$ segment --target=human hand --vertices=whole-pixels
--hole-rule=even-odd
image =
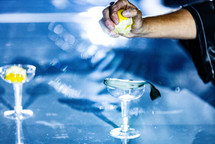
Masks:
[[[139,37],[143,30],[143,26],[142,13],[140,10],[138,10],[136,6],[135,6],[127,0],[119,0],[116,2],[111,2],[109,6],[103,10],[103,17],[100,21],[100,24],[105,33],[106,33],[113,37],[118,37],[121,35],[125,37]],[[119,22],[119,18],[117,14],[118,10],[121,10],[119,9],[124,9],[126,10],[122,12],[122,15],[125,17],[132,18],[133,20],[132,28],[131,29],[130,33],[128,33],[128,35],[119,34],[114,31],[115,27]]]

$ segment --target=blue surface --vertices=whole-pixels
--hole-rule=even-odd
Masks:
[[[0,67],[7,64],[20,63],[31,64],[35,65],[37,69],[35,78],[31,82],[24,84],[23,95],[23,106],[32,110],[35,115],[31,118],[18,122],[4,118],[3,112],[9,109],[13,109],[14,101],[12,86],[0,80],[0,144],[6,144],[15,143],[17,137],[27,144],[80,143],[98,144],[123,143],[123,141],[113,138],[109,135],[109,131],[121,124],[120,106],[119,101],[107,93],[103,80],[108,77],[147,80],[153,83],[160,90],[162,97],[152,102],[149,96],[149,87],[147,87],[144,95],[138,100],[132,101],[130,109],[130,125],[141,132],[141,137],[127,142],[133,144],[152,143],[161,144],[179,144],[183,143],[190,144],[211,144],[215,143],[215,99],[215,87],[211,83],[205,84],[200,79],[191,59],[181,46],[177,40],[161,39],[148,39],[140,38],[128,39],[122,38],[116,39],[110,38],[102,32],[97,21],[101,18],[102,9],[111,1],[82,1],[84,0],[76,1],[62,0],[60,4],[58,0],[48,1],[31,1],[27,0],[19,1],[12,0],[10,1],[2,0],[0,3]],[[131,1],[138,5],[145,15],[151,12],[143,8],[144,0]],[[164,8],[161,4],[159,11]],[[22,135],[17,135],[19,130]]]

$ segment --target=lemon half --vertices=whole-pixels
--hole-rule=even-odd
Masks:
[[[131,25],[132,27],[133,22],[132,18],[129,18],[122,16],[122,11],[123,13],[124,9],[120,9],[117,13],[119,18],[119,22],[116,26],[115,24],[115,29],[113,30],[117,33],[122,34],[126,36],[131,30]]]
[[[16,82],[20,83],[18,82],[22,82],[25,81],[27,77],[26,72],[26,70],[21,67],[17,66],[11,66],[11,67],[7,69],[5,77],[5,80],[11,81],[12,83]]]

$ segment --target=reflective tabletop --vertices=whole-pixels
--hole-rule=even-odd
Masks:
[[[34,144],[120,144],[199,144],[215,144],[215,86],[211,83],[203,84],[190,57],[177,40],[165,39],[152,39],[136,38],[132,39],[120,38],[111,38],[102,31],[98,22],[102,16],[102,10],[112,1],[106,0],[91,0],[84,1],[60,0],[37,1],[29,0],[0,0],[0,66],[11,64],[30,64],[36,67],[35,79],[23,84],[23,95],[22,102],[23,108],[33,110],[33,116],[23,120],[12,120],[4,117],[4,112],[14,108],[13,86],[0,79],[0,144],[11,144],[15,143]],[[120,100],[110,95],[103,82],[105,78],[114,78],[144,80],[153,83],[161,93],[161,97],[153,101],[150,98],[150,87],[146,85],[144,94],[138,99],[130,101],[129,125],[140,132],[140,137],[133,139],[115,139],[110,134],[111,130],[120,126],[122,121],[121,114]],[[178,8],[179,2],[140,0],[131,0],[136,5],[142,10],[144,15],[154,15],[164,13]],[[154,5],[154,9],[149,8]]]

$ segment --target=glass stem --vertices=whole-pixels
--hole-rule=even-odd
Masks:
[[[22,83],[15,83],[17,84],[13,84],[14,92],[15,101],[15,105],[14,109],[16,113],[20,113],[22,110]]]
[[[129,105],[129,101],[127,100],[122,100],[121,103],[122,113],[123,125],[122,123],[121,128],[123,132],[127,132],[129,127],[128,122],[128,117]]]
[[[22,120],[18,119],[16,121],[17,130],[16,135],[16,144],[24,144],[23,141],[23,137],[22,124]]]
[[[121,139],[122,143],[123,144],[127,144],[128,143],[128,139]]]

